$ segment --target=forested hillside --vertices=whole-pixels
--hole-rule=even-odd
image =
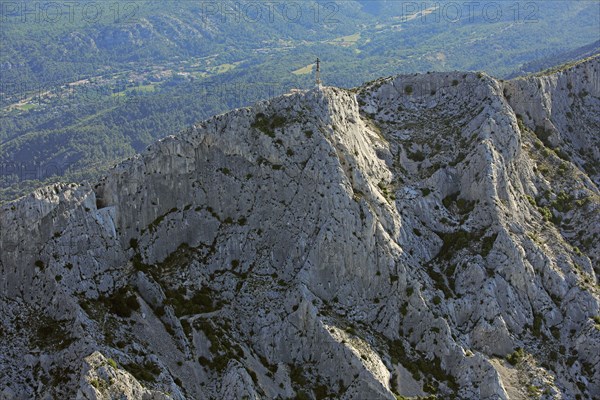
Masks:
[[[524,63],[588,44],[597,39],[600,8],[597,2],[552,1],[541,6],[531,2],[504,2],[467,6],[452,2],[345,1],[341,2],[308,1],[279,3],[249,2],[139,1],[112,4],[86,1],[70,7],[56,3],[3,3],[0,33],[0,144],[0,200],[11,199],[47,180],[65,179],[76,181],[97,175],[118,160],[144,148],[155,139],[177,132],[194,121],[294,89],[312,86],[312,63],[318,55],[323,61],[323,80],[328,84],[349,88],[377,77],[403,73],[454,70],[481,70],[501,76],[512,72]]]

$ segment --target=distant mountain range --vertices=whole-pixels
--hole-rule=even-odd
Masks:
[[[598,41],[576,49],[565,52],[563,52],[526,63],[523,65],[516,71],[510,74],[507,78],[511,79],[519,76],[537,73],[549,69],[589,57],[600,53],[600,39]]]
[[[235,1],[214,2],[140,1],[123,3],[79,2],[73,8],[53,2],[7,3],[2,9],[0,36],[0,202],[16,198],[43,184],[63,180],[94,180],[116,162],[139,152],[158,138],[177,133],[198,120],[299,88],[312,87],[313,63],[318,55],[323,62],[323,81],[330,85],[349,88],[382,76],[431,71],[482,71],[503,77],[527,63],[598,40],[600,4],[596,1],[527,2],[463,3],[448,1],[425,2],[371,1],[264,3]]]

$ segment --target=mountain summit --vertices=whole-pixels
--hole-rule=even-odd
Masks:
[[[503,81],[478,73],[433,73],[380,79],[351,90],[328,87],[296,92],[210,118],[175,137],[167,137],[116,167],[97,184],[59,184],[41,189],[0,208],[0,399],[65,398],[90,399],[392,399],[416,396],[469,399],[588,399],[600,397],[600,259],[600,57],[594,57],[548,75]]]

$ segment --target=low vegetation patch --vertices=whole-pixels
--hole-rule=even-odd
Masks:
[[[457,212],[463,215],[470,213],[474,208],[476,203],[475,201],[471,201],[458,197],[459,193],[458,192],[447,196],[441,201],[446,209]]]
[[[484,258],[485,257],[489,254],[497,238],[498,234],[497,233],[493,234],[494,235],[484,237],[482,240],[482,247],[481,254]]]
[[[424,378],[425,380],[424,390],[429,393],[436,394],[440,382],[445,383],[449,389],[455,392],[458,390],[458,385],[454,377],[446,373],[441,367],[441,362],[439,358],[435,357],[429,361],[424,355],[417,351],[407,352],[402,341],[398,340],[388,341],[388,352],[391,358],[392,364],[400,364],[409,371],[414,379],[418,381]]]
[[[526,354],[524,350],[525,349],[523,349],[519,347],[512,353],[507,356],[506,357],[507,361],[512,365],[516,365],[521,361],[523,360]]]
[[[76,340],[71,337],[68,327],[70,325],[70,321],[60,321],[44,316],[32,324],[36,327],[33,334],[30,337],[30,346],[48,350],[62,350],[66,348]]]
[[[155,362],[147,361],[143,364],[130,363],[123,365],[124,369],[126,370],[137,379],[148,382],[156,382],[156,378],[161,372],[160,367]]]
[[[572,210],[574,202],[574,197],[569,194],[565,192],[561,192],[557,194],[557,198],[552,202],[552,206],[558,211],[562,213],[568,212],[568,211]]]
[[[194,326],[202,331],[210,342],[209,350],[212,356],[211,360],[201,356],[200,363],[204,366],[206,366],[221,373],[224,372],[230,360],[235,359],[239,360],[244,357],[244,351],[238,344],[232,343],[227,334],[227,331],[231,328],[227,325],[222,328],[211,321],[203,321],[200,326],[198,320]]]
[[[422,151],[418,150],[414,152],[408,151],[407,152],[407,157],[410,159],[414,161],[421,162],[425,160],[425,155]]]
[[[551,147],[551,145],[548,139],[551,135],[551,131],[546,129],[542,126],[536,126],[534,132],[536,136],[545,146],[550,147]]]
[[[548,207],[538,207],[538,209],[543,218],[547,221],[551,221],[553,217],[553,215],[551,211]]]
[[[200,290],[189,295],[184,287],[181,287],[176,290],[169,289],[165,291],[166,298],[166,304],[171,305],[173,308],[176,316],[181,317],[187,315],[194,315],[213,311],[219,308],[221,304],[214,301],[216,295],[209,289],[211,288],[205,286]]]
[[[272,138],[276,137],[275,136],[275,129],[282,127],[286,124],[287,121],[285,117],[276,115],[269,117],[262,113],[258,113],[256,116],[254,121],[250,126],[259,130],[266,135]]]
[[[100,300],[108,309],[112,313],[120,317],[127,318],[131,317],[133,311],[139,310],[140,306],[136,296],[132,291],[131,287],[127,286],[121,288],[116,291],[109,297],[101,297]]]
[[[443,260],[450,260],[455,253],[465,248],[475,241],[481,236],[477,233],[472,233],[461,229],[456,232],[447,233],[441,232],[437,233],[439,237],[443,240],[443,245],[437,256]]]
[[[171,209],[167,212],[157,217],[153,222],[149,224],[147,228],[142,230],[141,233],[142,235],[147,229],[150,233],[155,232],[157,228],[165,218],[168,214],[173,213],[179,211],[176,207]]]

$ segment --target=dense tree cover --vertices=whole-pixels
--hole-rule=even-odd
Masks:
[[[382,76],[433,70],[483,70],[499,76],[507,75],[524,63],[597,40],[599,9],[596,2],[545,2],[543,8],[532,2],[499,2],[467,9],[463,3],[370,1],[260,3],[247,1],[191,2],[140,1],[123,3],[80,2],[80,9],[89,5],[87,20],[80,11],[63,9],[59,18],[41,2],[29,9],[2,8],[0,36],[0,186],[0,201],[10,198],[51,177],[52,171],[74,180],[94,177],[116,161],[139,151],[156,139],[176,132],[205,117],[286,92],[293,87],[311,88],[313,74],[292,74],[319,57],[323,60],[323,81],[329,85],[351,87]],[[23,173],[15,164],[28,168],[32,165],[61,165],[33,179],[32,173]],[[90,18],[92,6],[103,8],[102,17]],[[68,86],[80,80],[83,84]]]

